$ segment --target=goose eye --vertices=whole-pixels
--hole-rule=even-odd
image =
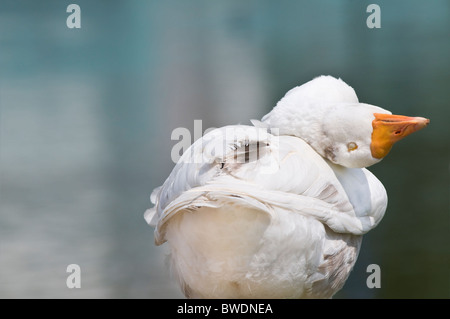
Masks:
[[[352,142],[351,142],[347,144],[348,151],[350,152],[355,150],[359,147],[358,146],[356,143]]]

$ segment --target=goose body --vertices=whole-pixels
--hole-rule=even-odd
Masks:
[[[163,185],[152,192],[151,201],[156,205],[145,213],[146,222],[155,227],[155,243],[159,245],[167,242],[170,247],[170,261],[172,270],[186,296],[190,298],[330,298],[343,286],[356,261],[361,245],[362,235],[374,228],[383,218],[387,205],[387,195],[382,183],[364,167],[376,163],[389,147],[384,140],[372,141],[377,119],[391,116],[389,111],[371,105],[359,103],[353,89],[340,80],[329,77],[320,77],[287,93],[275,108],[260,121],[253,121],[253,126],[238,125],[224,127],[214,130],[195,142],[183,155]],[[409,118],[410,124],[402,123],[406,135],[414,130],[407,126],[425,126],[423,118]]]

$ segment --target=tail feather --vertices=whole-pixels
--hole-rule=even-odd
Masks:
[[[154,207],[146,210],[144,214],[144,218],[149,225],[153,227],[155,227],[157,223],[157,221],[154,217],[156,213],[156,208]]]
[[[144,218],[149,225],[153,227],[155,227],[157,223],[157,218],[155,218],[156,213],[157,201],[158,196],[162,186],[159,186],[153,190],[150,196],[150,199],[151,203],[155,205],[154,207],[147,209],[144,213]]]
[[[160,187],[155,188],[152,192],[150,196],[150,199],[151,203],[156,204],[157,198],[160,191],[162,187],[163,186],[158,186]]]

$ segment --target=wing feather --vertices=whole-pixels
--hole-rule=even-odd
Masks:
[[[279,207],[316,218],[336,232],[360,235],[370,230],[384,213],[383,203],[373,203],[369,209],[361,208],[344,180],[346,175],[343,171],[335,172],[336,168],[320,156],[305,142],[297,137],[271,135],[264,127],[240,126],[229,126],[214,130],[195,142],[183,155],[164,184],[153,192],[151,198],[156,206],[145,213],[147,222],[156,226],[155,239],[157,243],[164,243],[164,225],[177,213],[184,210],[194,210],[202,206],[214,207],[232,202],[237,202],[255,207],[273,215],[273,207]],[[369,191],[373,201],[377,201],[376,196],[382,193],[379,182],[369,171],[359,169],[358,177],[369,185]],[[372,211],[378,212],[375,220],[372,215]],[[372,187],[375,194],[370,193]]]

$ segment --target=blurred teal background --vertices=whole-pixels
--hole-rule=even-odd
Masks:
[[[0,9],[0,298],[182,298],[164,263],[167,247],[154,247],[152,229],[147,226],[142,216],[149,203],[150,190],[162,183],[174,165],[170,158],[172,129],[185,127],[192,131],[195,119],[203,119],[203,129],[237,123],[248,124],[251,118],[259,119],[273,107],[286,91],[324,73],[339,77],[354,87],[361,101],[387,108],[394,113],[431,118],[431,124],[424,130],[397,144],[386,159],[370,168],[386,187],[389,197],[389,206],[385,217],[378,227],[365,236],[357,265],[338,298],[450,298],[450,142],[450,1],[439,1],[268,1],[146,1],[142,0],[100,1],[15,1],[1,0]],[[73,263],[79,264],[82,272],[82,289],[68,289],[66,267]],[[71,2],[81,6],[81,29],[68,29],[66,8]],[[366,8],[371,2],[381,6],[381,29],[368,29]],[[373,263],[381,266],[381,289],[368,289],[366,267]]]

